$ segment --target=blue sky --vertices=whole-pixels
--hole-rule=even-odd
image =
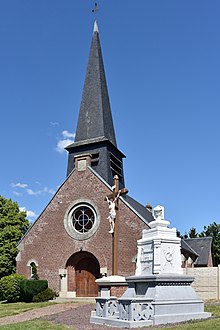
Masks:
[[[126,185],[131,195],[145,205],[149,201],[153,207],[159,204],[164,205],[166,219],[183,233],[193,226],[200,232],[204,226],[214,221],[219,222],[220,214],[220,154],[219,150],[220,132],[220,0],[205,1],[201,0],[170,1],[158,0],[99,0],[98,22],[108,86],[118,145],[127,156],[124,162]],[[0,174],[0,194],[17,202],[28,211],[28,218],[33,221],[42,211],[66,176],[67,160],[67,153],[61,149],[66,140],[72,141],[74,137],[93,28],[93,0],[46,0],[42,1],[30,0],[0,0],[0,109],[1,113],[0,130],[1,151]]]

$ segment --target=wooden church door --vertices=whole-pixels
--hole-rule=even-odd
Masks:
[[[96,278],[100,277],[99,276],[99,269],[97,266],[96,261],[91,258],[87,257],[85,258],[80,260],[77,264],[75,268],[76,291],[76,296],[79,297],[93,297],[98,296],[98,286],[95,282]]]

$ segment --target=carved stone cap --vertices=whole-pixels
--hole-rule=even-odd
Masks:
[[[67,269],[59,269],[59,275],[63,276],[67,274]]]
[[[125,277],[117,275],[111,275],[113,276],[104,277],[96,280],[96,283],[100,286],[111,286],[111,285],[115,286],[119,286],[123,285],[121,286],[127,285],[126,280],[125,282]]]
[[[160,227],[165,227],[167,228],[170,223],[169,221],[165,220],[155,220],[151,222],[150,221],[149,225],[151,228]]]
[[[187,283],[191,284],[194,280],[194,277],[186,275],[174,274],[171,274],[167,275],[161,275],[139,276],[132,276],[126,277],[126,280],[129,284],[129,282],[137,282],[141,283],[152,282],[174,283]]]

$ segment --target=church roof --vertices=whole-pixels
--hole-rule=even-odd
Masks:
[[[147,225],[152,221],[154,220],[152,213],[144,207],[145,206],[141,204],[133,198],[127,194],[119,197],[138,217],[142,219],[143,222]],[[89,167],[90,170],[108,187],[112,190],[112,187],[104,180],[102,176],[99,175],[93,168]]]
[[[116,147],[117,147],[113,123],[108,92],[103,61],[98,29],[97,22],[95,21],[91,45],[89,57],[83,91],[76,133],[75,142],[79,142],[97,138],[106,138]]]
[[[207,266],[211,252],[212,242],[212,237],[203,237],[199,238],[192,238],[184,239],[184,240],[198,255],[198,257],[195,263],[196,266]]]
[[[145,221],[148,225],[151,221],[155,220],[154,219],[152,214],[148,209],[147,210],[145,206],[141,204],[136,200],[130,196],[126,194],[127,195],[122,196],[122,199],[128,203],[138,214],[142,216],[143,219],[145,219]]]

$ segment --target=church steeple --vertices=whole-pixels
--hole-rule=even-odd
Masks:
[[[89,58],[83,90],[81,103],[76,131],[75,142],[67,147],[66,150],[69,151],[69,156],[67,174],[68,176],[74,167],[74,156],[85,153],[90,153],[92,156],[92,161],[91,165],[96,172],[112,186],[114,174],[119,175],[120,186],[123,188],[124,184],[123,165],[122,161],[125,156],[117,147],[111,111],[109,98],[103,62],[97,22],[95,20]]]
[[[116,141],[108,93],[103,62],[98,29],[97,23],[95,20],[91,46],[83,92],[76,133],[75,142],[97,138],[105,137],[116,146]]]

